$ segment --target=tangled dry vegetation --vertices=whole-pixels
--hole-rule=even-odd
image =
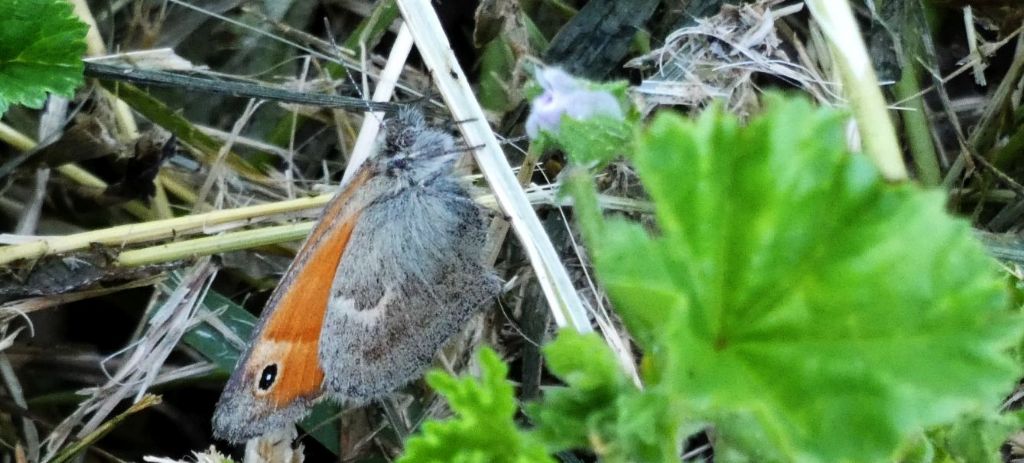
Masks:
[[[43,112],[12,108],[3,120],[0,210],[5,228],[0,285],[0,376],[3,380],[1,439],[13,456],[6,461],[67,461],[84,454],[86,461],[170,461],[216,445],[209,428],[214,402],[270,291],[353,155],[365,107],[334,108],[293,97],[306,93],[369,98],[391,55],[400,19],[394,2],[351,0],[249,2],[245,1],[81,1],[79,6],[96,20],[90,47],[94,65],[122,64],[189,77],[164,85],[98,77],[69,102],[54,98]],[[631,367],[638,359],[600,288],[594,284],[568,209],[556,194],[562,159],[557,152],[530,159],[522,136],[524,64],[540,59],[594,79],[627,79],[643,115],[665,106],[696,110],[718,99],[738,115],[754,114],[766,88],[803,92],[824,106],[845,104],[827,44],[801,2],[777,0],[664,2],[639,0],[623,11],[614,2],[481,0],[473,11],[461,2],[439,2],[437,8],[453,46],[534,207],[588,310],[590,321]],[[1015,236],[1024,224],[1024,126],[1020,108],[1024,70],[1023,9],[1011,2],[977,2],[976,9],[935,1],[928,19],[917,2],[871,2],[858,11],[905,142],[907,157],[920,183],[947,188],[952,210],[970,217],[992,250],[1019,276],[1024,250]],[[557,327],[522,243],[500,219],[491,230],[492,257],[505,283],[500,305],[477,319],[436,363],[452,371],[472,370],[469,354],[481,342],[495,347],[510,362],[521,399],[537,397],[549,381],[538,349]],[[302,430],[306,460],[387,461],[400,453],[402,440],[426,418],[445,415],[444,402],[418,382],[387,401],[359,408],[321,407]],[[603,209],[648,220],[649,208],[635,175],[627,165],[612,163],[599,179]],[[439,124],[455,125],[416,54],[399,70],[395,101],[422,105]],[[278,100],[232,96],[226,83],[286,91]],[[469,176],[479,201],[493,207],[496,203],[482,177]],[[694,437],[687,459],[710,459],[706,438]],[[587,25],[598,8],[606,9],[600,38]],[[1008,460],[1023,454],[1014,439],[1006,446]],[[35,236],[61,236],[44,245],[32,245]],[[1016,395],[1005,406],[1018,407]]]

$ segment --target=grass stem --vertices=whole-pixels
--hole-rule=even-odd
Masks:
[[[829,41],[831,50],[840,71],[842,81],[857,123],[865,151],[886,179],[895,182],[908,180],[908,175],[893,125],[872,64],[848,0],[805,0],[812,14]]]

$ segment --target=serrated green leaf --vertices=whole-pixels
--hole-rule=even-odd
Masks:
[[[678,461],[678,450],[680,421],[668,398],[662,394],[642,392],[624,375],[614,354],[599,336],[592,333],[584,335],[571,330],[562,330],[556,340],[544,348],[549,370],[565,382],[568,387],[547,389],[542,402],[531,405],[529,414],[537,424],[536,435],[553,450],[562,450],[591,448],[604,462],[646,461]]]
[[[939,451],[932,461],[937,462],[948,461],[960,463],[998,463],[1004,461],[999,448],[1013,432],[1020,430],[1022,423],[1019,416],[1012,415],[1002,415],[992,411],[987,413],[963,417],[954,424],[936,430],[930,433],[932,445]]]
[[[571,330],[562,330],[556,340],[543,347],[549,370],[563,380],[569,387],[549,389],[545,392],[543,402],[531,408],[530,415],[537,424],[536,432],[551,447],[558,450],[586,448],[595,440],[609,441],[615,434],[613,429],[618,415],[616,403],[620,396],[635,389],[628,384],[620,371],[614,355],[596,334],[583,335]]]
[[[533,436],[519,430],[514,421],[517,408],[512,385],[505,379],[509,369],[492,349],[482,348],[478,355],[481,371],[481,378],[455,378],[441,372],[430,372],[427,377],[428,383],[447,399],[456,416],[444,421],[430,421],[424,424],[418,434],[407,440],[405,451],[398,463],[485,463],[489,462],[510,463],[554,462],[545,449]]]
[[[633,123],[606,116],[596,116],[583,120],[577,120],[567,116],[563,116],[557,138],[559,144],[569,157],[571,161],[579,165],[594,166],[603,166],[618,156],[630,154],[633,149],[631,145],[633,138]]]
[[[736,119],[712,108],[694,123],[673,115],[660,115],[641,138],[634,163],[654,202],[662,235],[652,237],[638,225],[621,222],[605,223],[600,237],[589,237],[599,274],[622,315],[648,353],[648,390],[662,390],[715,425],[720,437],[752,454],[754,441],[772,450],[756,460],[819,461],[881,461],[892,457],[905,438],[925,428],[955,420],[965,412],[995,407],[1020,373],[1006,352],[1020,336],[1021,320],[1009,312],[996,265],[973,238],[966,222],[945,215],[942,194],[883,182],[866,160],[846,152],[841,113],[816,109],[804,101],[773,98],[767,112],[742,129]]]
[[[4,0],[0,5],[0,114],[4,113],[10,104],[20,104],[38,109],[45,101],[47,92],[72,97],[74,90],[83,83],[83,58],[86,48],[84,39],[89,27],[77,19],[70,4],[64,0]]]

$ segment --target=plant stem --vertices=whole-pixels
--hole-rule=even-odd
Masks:
[[[28,151],[36,146],[35,140],[23,134],[15,129],[0,121],[0,141],[6,142],[19,151]]]
[[[312,230],[316,222],[308,222],[267,227],[256,229],[224,233],[219,235],[165,244],[122,252],[115,261],[118,266],[133,266],[159,263],[206,255],[240,250],[302,239]]]
[[[70,235],[42,237],[24,243],[0,247],[0,265],[21,259],[31,259],[86,249],[94,243],[119,247],[161,239],[181,237],[200,232],[205,228],[237,222],[239,226],[251,224],[258,218],[319,208],[333,198],[333,192],[322,195],[232,209],[227,209],[167,219],[117,226]],[[124,266],[173,261],[202,254],[212,254],[302,239],[304,235],[296,230],[308,229],[310,222],[300,224],[266,227],[271,231],[246,230],[254,234],[244,235],[234,232],[215,237],[205,237],[194,240],[122,252],[118,264]],[[650,204],[625,198],[599,195],[598,200],[602,208],[632,212],[651,212]],[[555,204],[557,200],[554,194],[557,188],[528,191],[528,200],[532,203]],[[473,197],[477,203],[486,208],[497,209],[497,202],[493,194]],[[282,228],[289,226],[301,227],[288,231]]]
[[[0,264],[4,264],[15,260],[37,258],[44,255],[61,253],[84,249],[94,243],[118,246],[180,235],[201,230],[205,227],[239,221],[247,222],[257,217],[320,207],[334,195],[325,194],[315,197],[298,199],[240,208],[223,210],[168,219],[118,226],[70,235],[54,237],[42,237],[38,240],[16,245],[0,247]]]
[[[859,129],[863,145],[867,154],[887,180],[896,182],[908,180],[908,175],[890,116],[862,37],[849,4],[846,0],[805,0],[810,11],[829,41],[831,50],[840,71],[844,86]]]
[[[927,119],[923,99],[919,96],[913,97],[919,93],[918,76],[916,65],[911,62],[903,70],[903,75],[894,88],[894,92],[898,100],[906,100],[907,111],[900,112],[911,155],[915,165],[918,179],[924,186],[933,187],[941,185],[941,174],[936,151],[933,143],[931,129]]]

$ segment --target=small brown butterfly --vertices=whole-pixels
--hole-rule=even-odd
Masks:
[[[327,207],[267,303],[249,346],[240,359],[219,400],[212,420],[215,436],[236,443],[288,426],[306,415],[313,403],[326,398],[358,404],[386,395],[422,375],[441,346],[500,291],[500,281],[483,259],[487,214],[469,197],[452,172],[457,155],[454,139],[445,132],[429,127],[420,111],[406,109],[384,123],[381,154],[366,162]]]

